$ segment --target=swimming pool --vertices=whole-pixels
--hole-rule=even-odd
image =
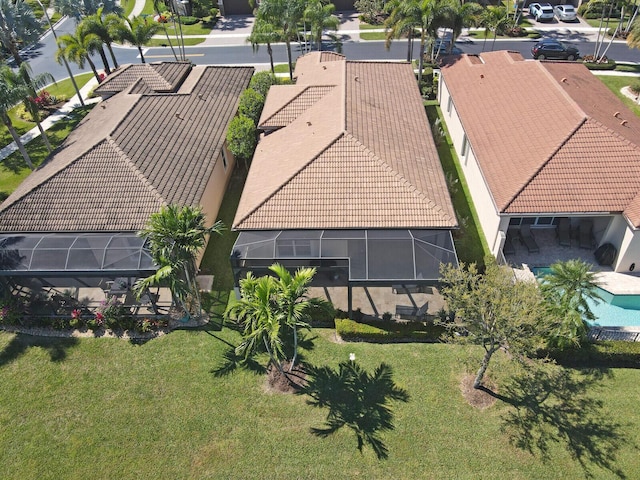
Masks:
[[[598,303],[589,300],[588,303],[597,320],[594,322],[594,326],[611,327],[640,327],[640,295],[615,295],[599,287],[597,287],[598,293],[603,300]],[[548,268],[531,268],[532,272],[539,278],[551,270]]]

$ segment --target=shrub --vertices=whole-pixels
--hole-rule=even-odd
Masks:
[[[354,341],[366,341],[382,343],[390,342],[407,341],[436,342],[446,332],[445,327],[428,322],[429,323],[414,322],[402,323],[391,321],[379,321],[367,323],[361,323],[354,320],[344,319],[335,319],[336,332],[345,340]]]
[[[247,162],[251,159],[257,145],[256,126],[253,120],[243,115],[238,115],[230,123],[226,138],[228,144],[228,148],[235,157],[242,159]]]
[[[262,71],[253,75],[250,82],[249,87],[263,96],[266,97],[267,93],[272,85],[277,84],[277,79],[268,71]]]
[[[547,355],[562,365],[581,368],[592,367],[623,368],[640,368],[640,342],[614,341],[604,341],[602,342],[582,344],[581,348],[567,349],[560,351],[554,350],[541,352],[541,356]]]
[[[240,97],[238,110],[241,115],[244,115],[252,120],[257,126],[263,107],[264,107],[265,97],[254,89],[250,88],[244,90]]]
[[[219,9],[217,8],[210,8],[209,11],[209,13],[212,18],[212,22],[214,22],[216,21],[218,16],[219,16]]]
[[[640,93],[640,80],[636,79],[637,80],[632,81],[630,85],[629,86],[630,89],[634,94],[639,95]]]
[[[201,20],[202,19],[196,17],[190,16],[181,16],[180,19],[180,23],[184,25],[193,25],[200,22]]]
[[[594,55],[585,55],[582,60],[584,64],[588,69],[593,70],[613,70],[616,68],[616,64],[614,60],[608,59],[605,55],[601,62],[595,62]]]
[[[21,315],[21,309],[19,303],[12,299],[4,301],[0,301],[0,325],[16,325],[20,323]]]
[[[514,27],[509,27],[505,29],[504,33],[506,36],[513,37],[523,37],[528,35],[528,33],[526,29],[522,27],[518,26],[512,26]]]

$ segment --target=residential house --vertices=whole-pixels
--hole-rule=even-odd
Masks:
[[[210,226],[214,222],[235,162],[225,145],[227,126],[236,113],[240,94],[248,85],[254,69],[246,67],[193,66],[188,63],[159,63],[123,66],[110,75],[95,91],[106,99],[97,104],[57,150],[13,192],[0,207],[0,244],[2,256],[0,275],[12,277],[16,283],[37,280],[43,284],[61,286],[97,286],[106,278],[145,276],[156,270],[143,241],[135,233],[145,226],[151,214],[168,204],[201,205]]]
[[[451,233],[458,226],[440,162],[411,65],[404,63],[348,61],[341,55],[328,52],[314,52],[298,58],[295,71],[296,85],[271,86],[258,127],[264,132],[255,153],[232,228],[240,233],[231,256],[237,282],[248,270],[260,275],[275,261],[291,268],[317,266],[316,285],[340,286],[410,284],[435,284],[441,262],[458,264]]]
[[[546,246],[535,241],[536,233],[557,232],[562,252],[584,247],[591,261],[602,260],[590,254],[605,243],[610,252],[608,263],[617,272],[633,271],[640,260],[640,119],[582,64],[573,62],[525,61],[518,52],[499,51],[449,58],[442,67],[439,85],[439,98],[444,117],[473,198],[483,231],[492,253],[497,257],[513,252],[512,236],[520,236],[522,243],[518,247],[528,249],[534,264],[547,265],[555,259],[545,255]]]

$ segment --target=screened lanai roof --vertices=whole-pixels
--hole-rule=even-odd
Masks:
[[[233,258],[245,260],[248,269],[251,265],[251,260],[281,260],[289,259],[312,260],[349,259],[349,280],[358,282],[377,281],[436,281],[439,277],[440,263],[458,264],[450,230],[417,230],[395,229],[393,230],[294,230],[272,231],[241,231],[234,246]]]
[[[18,234],[0,235],[0,276],[21,275],[39,275],[72,273],[95,274],[113,274],[154,272],[156,268],[145,245],[145,240],[133,233],[57,234]]]

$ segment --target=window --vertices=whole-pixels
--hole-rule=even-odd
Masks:
[[[469,148],[468,140],[466,134],[464,134],[463,138],[461,151],[461,155],[465,160],[465,165]]]
[[[226,171],[228,163],[227,161],[226,154],[226,149],[224,145],[223,144],[223,148],[221,150],[223,165],[224,171]]]
[[[447,106],[447,113],[451,114],[452,106],[452,98],[453,97],[449,96]]]

